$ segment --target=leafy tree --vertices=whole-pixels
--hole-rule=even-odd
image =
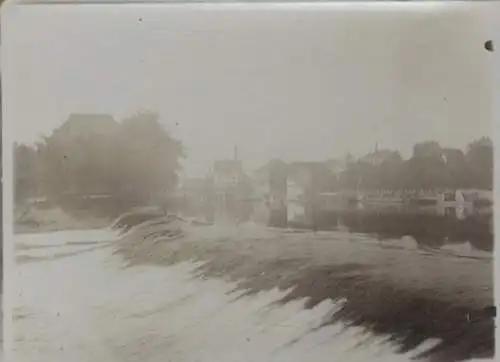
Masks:
[[[39,161],[41,168],[41,182],[47,195],[57,199],[69,194],[76,195],[108,194],[125,203],[147,203],[154,197],[158,200],[172,191],[177,182],[177,172],[180,166],[179,160],[183,155],[183,150],[180,142],[171,138],[159,122],[158,114],[150,113],[139,113],[118,124],[110,116],[94,115],[72,115],[65,124],[55,130],[38,145]]]
[[[404,162],[401,157],[399,153],[398,154],[399,157],[395,157],[391,159],[386,160],[381,163],[378,168],[379,180],[377,187],[379,189],[387,188],[390,189],[399,189],[405,187],[405,182],[402,178],[402,169]]]
[[[406,162],[406,170],[407,174],[410,178],[408,186],[412,188],[423,189],[440,188],[446,185],[445,161],[443,157],[443,151],[440,145],[434,141],[425,141],[414,146],[413,151],[413,155],[411,159]]]
[[[492,189],[493,183],[493,146],[490,138],[482,138],[468,145],[466,153],[459,149],[443,148],[435,141],[426,141],[414,145],[412,157],[408,160],[403,160],[398,152],[386,150],[372,153],[357,160],[352,159],[347,165],[346,170],[339,176],[339,186],[344,189],[354,189],[359,187],[365,190],[388,189],[416,189],[469,188]]]
[[[117,171],[120,176],[119,189],[123,196],[128,195],[139,201],[143,201],[161,198],[172,192],[177,184],[177,173],[180,168],[180,160],[185,154],[181,143],[171,137],[159,122],[158,114],[142,112],[123,120],[117,139],[118,163]]]
[[[443,153],[445,165],[446,177],[446,186],[455,189],[460,188],[464,188],[468,186],[468,173],[466,160],[464,152],[459,149],[447,148],[443,149]]]
[[[38,191],[38,176],[37,172],[38,164],[38,155],[36,149],[33,147],[28,145],[15,143],[14,148],[14,166],[15,188],[15,202],[22,202],[25,198],[35,196]]]
[[[42,176],[44,189],[49,196],[59,198],[65,195],[84,195],[108,193],[112,193],[112,187],[116,182],[116,156],[113,151],[117,131],[120,127],[112,118],[90,115],[72,115],[62,126],[54,130],[48,137],[44,137],[38,148],[43,172]]]
[[[399,152],[395,151],[384,150],[382,151],[377,151],[364,157],[359,160],[348,163],[346,169],[341,175],[339,179],[341,187],[350,189],[354,189],[358,187],[370,190],[376,190],[388,188],[399,188],[401,181],[399,176],[403,162],[402,158]]]
[[[434,141],[425,141],[420,143],[415,144],[413,148],[413,158],[441,158],[442,154],[442,149],[438,142]]]
[[[465,157],[467,165],[469,178],[469,183],[471,187],[487,189],[492,191],[493,185],[493,144],[490,138],[484,137],[470,143],[467,148],[467,151]]]

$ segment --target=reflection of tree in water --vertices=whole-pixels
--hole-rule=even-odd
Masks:
[[[420,246],[424,246],[437,248],[447,244],[468,242],[476,249],[488,251],[493,251],[493,236],[489,227],[489,217],[477,215],[472,215],[461,220],[452,214],[442,216],[430,214],[415,214],[409,213],[365,211],[346,210],[329,214],[321,219],[322,228],[330,228],[339,224],[345,226],[352,232],[371,234],[380,239],[399,239],[405,236],[412,236]]]

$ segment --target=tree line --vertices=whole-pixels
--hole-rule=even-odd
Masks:
[[[459,149],[442,147],[437,141],[427,141],[414,145],[412,155],[408,160],[403,159],[398,151],[391,151],[387,150],[379,151],[356,160],[350,159],[347,163],[346,169],[331,183],[341,188],[358,188],[372,190],[388,189],[392,190],[401,189],[451,189],[470,188],[492,190],[493,186],[493,145],[491,139],[484,137],[468,144],[465,152]]]
[[[163,200],[173,191],[177,183],[177,174],[180,168],[180,161],[184,156],[184,150],[181,142],[171,137],[159,121],[158,114],[147,112],[140,112],[117,122],[110,116],[102,115],[71,115],[65,123],[33,145],[23,144],[14,144],[15,200],[19,202],[29,197],[43,196],[55,200],[71,196],[87,196],[104,195],[126,203],[146,203],[152,200]]]
[[[56,200],[69,195],[107,195],[126,203],[138,203],[143,204],[164,199],[170,195],[177,185],[180,160],[185,156],[182,142],[171,137],[161,124],[156,113],[140,112],[117,122],[111,116],[73,115],[62,125],[54,130],[49,136],[43,137],[34,145],[18,144],[14,145],[15,198],[18,203],[28,197],[44,196]],[[364,190],[399,189],[443,189],[472,188],[493,190],[493,145],[491,139],[484,137],[470,143],[464,150],[443,147],[436,141],[426,141],[414,145],[412,156],[405,161],[397,150],[379,150],[358,159],[348,158],[343,172],[333,174],[323,170],[317,179],[322,182],[321,189],[331,190],[360,188]]]

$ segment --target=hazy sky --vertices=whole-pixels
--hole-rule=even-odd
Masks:
[[[170,133],[183,141],[187,149],[186,172],[191,175],[203,175],[215,158],[232,157],[234,145],[238,144],[240,157],[249,168],[257,167],[271,158],[307,160],[344,156],[348,151],[358,155],[371,151],[377,141],[382,148],[398,148],[407,156],[415,142],[433,138],[445,145],[463,148],[473,138],[491,134],[491,74],[492,54],[484,50],[483,43],[491,37],[492,12],[480,5],[417,5],[405,3],[391,9],[386,5],[360,7],[315,5],[308,10],[301,6],[256,5],[245,10],[242,5],[226,6],[217,11],[213,6],[152,5],[6,6],[2,9],[2,50],[5,121],[11,123],[15,140],[32,141],[63,123],[71,112],[110,113],[119,119],[141,109],[157,111]]]

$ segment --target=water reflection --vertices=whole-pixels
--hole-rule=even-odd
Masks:
[[[485,213],[477,210],[473,211],[462,208],[425,209],[391,208],[376,209],[364,207],[323,212],[316,218],[315,227],[320,230],[328,230],[345,227],[351,232],[371,234],[380,239],[397,239],[407,236],[413,237],[420,246],[424,246],[438,248],[448,244],[469,242],[473,248],[484,251],[493,251],[492,213]]]

